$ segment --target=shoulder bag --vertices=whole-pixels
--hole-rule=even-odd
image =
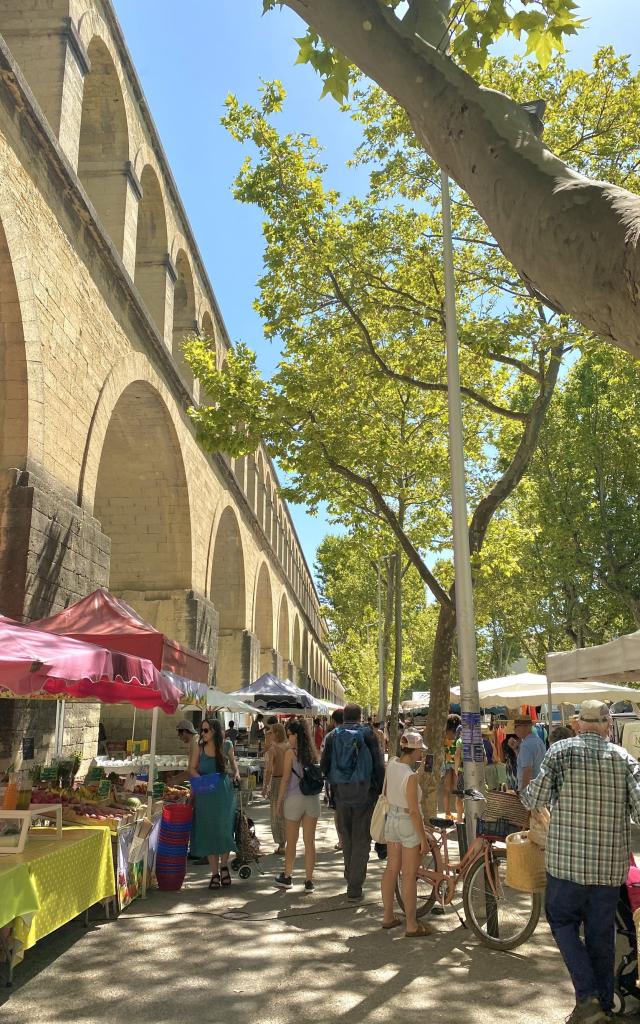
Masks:
[[[386,795],[387,783],[387,773],[385,770],[385,777],[382,792],[378,798],[371,818],[370,833],[371,837],[377,844],[385,844],[385,831],[386,819],[390,805]]]

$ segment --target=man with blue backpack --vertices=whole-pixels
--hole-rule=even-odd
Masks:
[[[347,704],[344,709],[344,723],[327,735],[321,761],[322,770],[331,785],[336,804],[338,829],[343,845],[347,898],[355,902],[362,899],[362,889],[366,874],[371,843],[370,826],[374,805],[383,787],[385,766],[381,747],[372,729],[362,723],[362,708],[356,704]]]

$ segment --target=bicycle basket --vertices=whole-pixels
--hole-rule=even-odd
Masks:
[[[488,792],[486,796],[486,805],[483,809],[484,813],[484,820],[491,821],[497,821],[504,819],[521,829],[527,829],[529,825],[530,812],[522,804],[518,796],[514,794],[495,792]]]
[[[519,831],[519,826],[514,825],[504,818],[492,821],[481,818],[477,820],[476,835],[480,837],[506,838],[510,834]]]

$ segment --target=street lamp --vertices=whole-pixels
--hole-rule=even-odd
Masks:
[[[382,722],[386,722],[387,702],[387,696],[385,682],[384,659],[383,607],[382,594],[382,563],[395,557],[394,553],[380,556],[377,561],[377,601],[378,623],[378,662],[379,684],[379,710]]]
[[[449,423],[449,450],[451,473],[451,491],[458,657],[461,701],[464,784],[465,789],[479,789],[483,782],[484,764],[477,671],[474,605],[469,543],[464,456],[464,445],[458,349],[450,192],[448,174],[441,168],[445,301],[445,322]],[[477,802],[465,797],[465,816],[469,841],[474,839],[477,814]]]
[[[484,781],[484,755],[481,731],[480,704],[478,686],[473,591],[468,528],[464,457],[464,443],[458,350],[451,208],[449,181],[446,171],[441,169],[445,303],[445,322],[449,423],[449,448],[451,472],[451,489],[457,635],[462,720],[464,790],[480,788]],[[542,136],[545,101],[537,100],[520,105],[530,119],[533,131]],[[465,816],[469,841],[475,838],[478,802],[465,796]]]

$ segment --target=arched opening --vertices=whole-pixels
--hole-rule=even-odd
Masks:
[[[11,258],[3,226],[0,221],[0,469],[15,467],[24,468],[28,446],[28,383],[25,344],[19,300]]]
[[[205,312],[202,318],[202,323],[201,334],[204,339],[210,340],[211,346],[217,353],[217,347],[214,327],[211,315],[207,312]]]
[[[272,499],[271,478],[270,474],[267,474],[265,488],[264,528],[268,543],[271,542],[272,530]]]
[[[217,527],[212,559],[210,598],[219,615],[218,628],[218,646],[215,670],[215,684],[227,691],[238,689],[247,681],[243,677],[243,647],[246,613],[245,561],[241,535],[237,515],[231,507],[227,507],[222,514]]]
[[[102,40],[96,37],[89,43],[88,52],[91,69],[84,82],[78,161],[78,175],[106,231],[120,254],[124,252],[125,218],[127,194],[127,179],[125,175],[125,165],[129,158],[129,140],[125,105],[116,69],[110,54]]]
[[[187,484],[179,441],[169,413],[159,393],[145,381],[135,381],[124,390],[113,411],[103,444],[97,478],[94,506],[94,514],[111,541],[110,587],[114,592],[177,589],[188,589],[191,585],[191,529]]]
[[[265,500],[264,461],[261,453],[259,452],[257,466],[257,483],[256,514],[260,526],[264,526]]]
[[[151,166],[146,165],[141,174],[142,198],[139,205],[136,246],[135,283],[160,335],[164,336],[167,293],[167,229],[165,209],[159,181],[155,172]]]
[[[280,603],[278,629],[278,652],[287,663],[291,660],[290,641],[289,612],[286,594],[283,594]]]
[[[273,603],[271,581],[267,565],[263,562],[259,571],[255,594],[254,614],[253,618],[254,624],[253,632],[259,640],[260,648],[260,672],[274,672]]]
[[[241,536],[237,516],[231,507],[227,507],[221,517],[217,528],[212,560],[210,598],[219,615],[219,628],[224,630],[231,629],[245,629],[246,620],[245,562]]]
[[[191,392],[193,388],[193,374],[184,359],[182,345],[186,336],[197,330],[194,287],[190,264],[184,250],[179,251],[176,262],[177,279],[174,288],[173,324],[172,337],[172,353],[183,381]]]
[[[307,629],[304,629],[302,638],[301,661],[301,668],[304,686],[308,683],[310,671],[309,668],[309,641]]]
[[[298,614],[296,614],[294,620],[293,634],[292,651],[292,660],[296,669],[296,673],[300,672],[302,668],[302,658],[301,635],[300,620]]]

